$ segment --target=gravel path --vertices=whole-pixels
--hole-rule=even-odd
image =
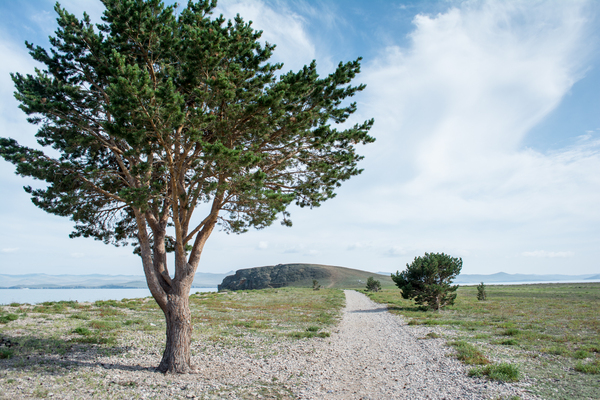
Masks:
[[[338,331],[333,334],[329,343],[316,350],[313,363],[305,366],[307,372],[312,378],[300,393],[301,398],[320,399],[483,399],[509,397],[517,395],[524,399],[534,398],[522,389],[503,384],[467,377],[465,366],[447,354],[451,352],[442,339],[423,339],[432,328],[409,327],[400,317],[388,313],[386,308],[372,301],[361,293],[345,290],[347,305]]]

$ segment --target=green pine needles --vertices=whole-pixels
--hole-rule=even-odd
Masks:
[[[356,104],[345,101],[366,86],[349,84],[360,71],[360,59],[341,64],[329,76],[319,77],[315,61],[298,71],[278,75],[283,65],[267,63],[276,46],[259,42],[261,34],[239,16],[232,21],[211,15],[217,1],[191,1],[180,11],[157,0],[101,0],[106,8],[100,25],[94,26],[86,13],[81,21],[57,4],[58,26],[55,37],[50,38],[50,51],[26,42],[32,57],[46,67],[32,75],[12,74],[17,99],[30,122],[40,127],[36,135],[40,148],[25,147],[12,138],[0,138],[0,156],[15,165],[17,174],[32,177],[47,183],[44,189],[25,188],[36,205],[49,213],[71,217],[75,224],[72,237],[90,237],[117,245],[135,244],[142,259],[150,291],[166,314],[171,296],[187,296],[205,242],[217,224],[227,232],[242,233],[252,227],[260,229],[271,225],[280,215],[284,225],[292,225],[286,208],[293,203],[303,207],[316,207],[333,196],[342,182],[361,172],[356,164],[363,158],[356,153],[356,145],[374,142],[368,132],[374,122],[370,120],[342,129],[334,128],[356,111]],[[175,278],[171,280],[166,257],[168,250],[175,253]],[[204,215],[192,217],[200,209]]]
[[[373,277],[369,277],[367,280],[366,286],[366,290],[369,291],[374,292],[378,292],[380,289],[381,291],[381,284],[379,280],[375,280]]]
[[[481,282],[477,287],[477,299],[480,301],[485,301],[487,298],[486,288],[483,282]]]
[[[452,257],[443,253],[425,253],[424,257],[415,257],[414,261],[401,273],[392,274],[391,278],[402,292],[403,299],[414,299],[417,304],[424,305],[430,309],[439,310],[445,306],[454,304],[458,285],[452,286],[452,281],[460,272],[462,268],[462,259]]]

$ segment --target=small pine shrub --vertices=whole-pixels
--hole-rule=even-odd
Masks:
[[[477,299],[480,301],[485,301],[487,297],[485,285],[482,281],[477,287]]]
[[[375,280],[373,277],[369,277],[366,284],[366,290],[369,291],[374,292],[378,292],[380,289],[381,291],[381,284],[379,280]]]
[[[452,281],[460,272],[462,268],[462,259],[452,257],[443,253],[425,253],[424,257],[416,257],[412,263],[407,265],[405,271],[390,275],[392,279],[401,292],[403,299],[414,299],[416,304],[425,306],[429,309],[438,311],[442,308],[449,305],[453,305],[457,295],[456,292],[458,285],[451,285]]]
[[[319,280],[313,279],[313,290],[320,290],[321,286],[318,281]]]

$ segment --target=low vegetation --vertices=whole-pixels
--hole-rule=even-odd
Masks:
[[[485,301],[487,297],[485,284],[482,281],[477,287],[477,299],[481,301]]]
[[[102,355],[135,358],[141,349],[145,354],[162,355],[165,331],[164,318],[156,303],[150,298],[115,301],[98,301],[94,303],[60,302],[48,302],[36,305],[16,304],[0,307],[0,316],[15,315],[19,318],[6,318],[7,322],[0,324],[0,387],[5,387],[28,377],[57,376],[62,385],[96,393],[93,397],[112,398],[115,384],[103,385],[100,379],[83,379],[70,373],[95,363],[94,358]],[[344,301],[344,293],[339,289],[284,288],[250,291],[194,294],[190,296],[190,307],[192,311],[193,343],[244,352],[258,359],[269,357],[273,342],[284,340],[301,340],[330,337],[330,328],[339,321]],[[121,398],[137,398],[139,389],[119,383],[118,388]],[[31,390],[30,397],[47,397],[51,393],[35,393]],[[256,342],[264,344],[257,347]]]
[[[374,292],[378,292],[380,289],[381,291],[381,284],[379,280],[375,280],[373,277],[369,277],[367,280],[366,286],[366,290],[369,291]]]
[[[445,334],[457,357],[473,367],[470,374],[490,379],[508,381],[527,378],[533,380],[532,390],[542,398],[563,399],[582,399],[597,398],[600,391],[600,304],[600,283],[574,283],[498,286],[485,286],[486,301],[478,301],[478,286],[459,287],[455,304],[439,312],[431,311],[404,298],[398,289],[384,289],[379,292],[365,292],[375,301],[389,305],[390,311],[404,316],[410,325],[441,326],[450,330]]]

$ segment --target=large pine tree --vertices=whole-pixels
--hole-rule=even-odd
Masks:
[[[216,1],[191,2],[180,13],[158,0],[102,0],[106,8],[100,25],[94,26],[86,13],[81,21],[57,4],[58,26],[55,37],[50,38],[51,51],[26,43],[32,57],[46,66],[32,75],[12,74],[21,110],[29,115],[29,121],[40,126],[36,136],[41,147],[51,147],[52,151],[27,148],[8,138],[0,138],[0,156],[15,165],[17,173],[47,182],[45,189],[26,188],[37,206],[50,213],[71,217],[75,223],[73,237],[92,237],[112,244],[136,243],[149,288],[166,317],[166,347],[158,371],[185,373],[192,371],[190,349],[192,328],[188,296],[204,245],[217,224],[227,231],[242,233],[250,227],[265,228],[282,215],[282,224],[291,225],[286,209],[291,203],[312,208],[333,197],[340,183],[359,173],[355,144],[373,142],[368,133],[373,120],[338,131],[329,124],[345,122],[357,106],[343,101],[365,87],[349,85],[360,69],[359,60],[339,65],[334,73],[322,78],[317,75],[315,62],[296,73],[277,75],[283,65],[267,63],[275,46],[258,42],[261,34],[238,16],[232,21],[211,17]],[[174,275],[169,273],[166,254],[175,252]],[[197,208],[206,212],[198,224],[192,217]]]

